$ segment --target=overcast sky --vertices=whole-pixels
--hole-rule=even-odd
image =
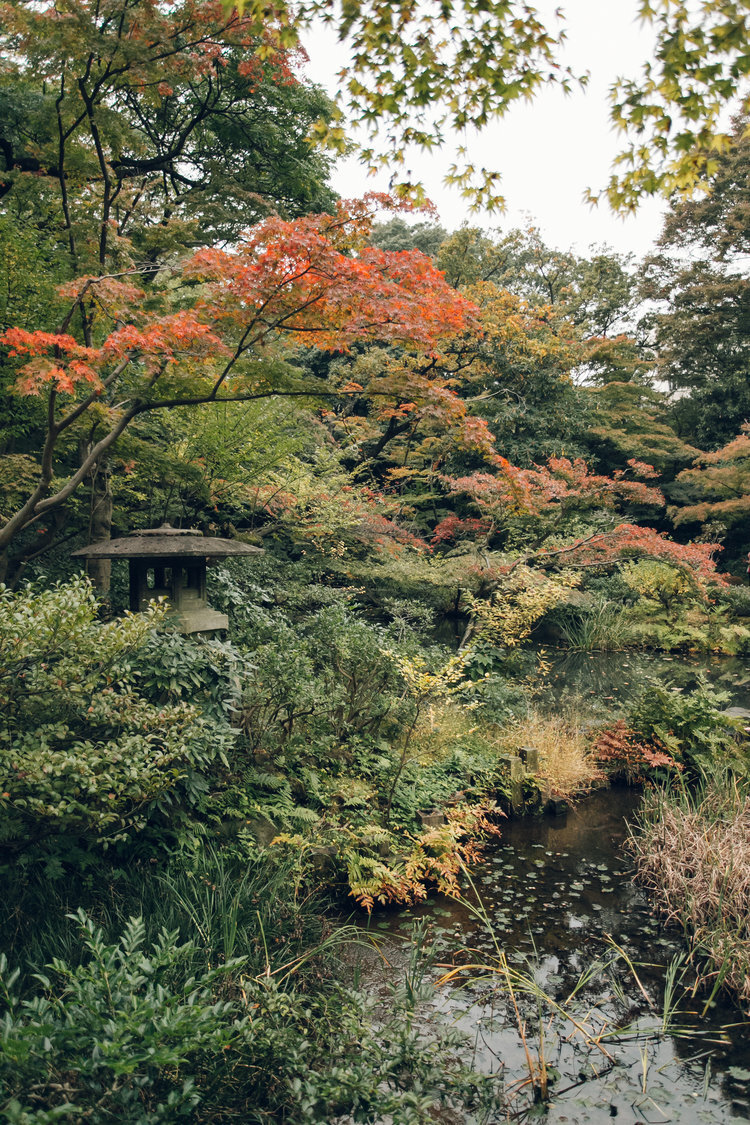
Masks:
[[[616,250],[642,256],[651,248],[660,231],[664,203],[652,200],[644,202],[635,217],[621,218],[612,214],[605,203],[593,209],[582,200],[586,188],[601,190],[609,178],[612,160],[618,149],[618,138],[609,123],[607,93],[617,75],[638,76],[643,60],[651,54],[654,33],[636,22],[637,0],[567,0],[563,6],[568,35],[562,59],[577,72],[590,71],[588,88],[566,96],[556,89],[543,92],[532,104],[515,106],[504,120],[485,129],[480,141],[469,140],[469,153],[478,163],[501,171],[508,210],[504,215],[472,216],[457,192],[442,186],[443,171],[451,161],[448,151],[441,157],[418,157],[411,171],[425,182],[429,195],[437,205],[443,225],[452,230],[467,219],[472,225],[506,228],[525,224],[530,216],[551,246],[584,251],[591,245],[608,245]],[[310,39],[308,76],[334,93],[336,69],[342,59],[339,45],[325,32]],[[373,180],[356,161],[346,161],[338,168],[333,183],[344,196],[357,196],[368,190],[387,188],[387,175]],[[557,4],[551,0],[538,0],[537,7],[551,18]]]

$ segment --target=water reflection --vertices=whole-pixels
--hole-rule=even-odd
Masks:
[[[742,657],[673,655],[645,652],[576,652],[542,649],[538,652],[549,667],[544,679],[540,698],[552,706],[569,705],[572,699],[586,710],[595,714],[615,712],[640,693],[648,680],[657,680],[684,691],[694,690],[702,673],[715,688],[730,692],[729,705],[750,708],[750,661]]]
[[[438,898],[420,906],[375,916],[370,926],[385,939],[384,952],[392,965],[404,957],[400,940],[409,938],[415,919],[428,921],[440,967],[434,969],[435,980],[449,967],[474,962],[495,963],[504,954],[510,971],[521,966],[553,1002],[520,993],[516,999],[532,1055],[538,1058],[541,1034],[548,1066],[553,1069],[554,1089],[566,1091],[555,1098],[546,1119],[551,1123],[620,1121],[632,1125],[654,1121],[729,1125],[750,1119],[750,1025],[725,1028],[739,1019],[736,1010],[715,1003],[703,1020],[699,1012],[706,998],[696,997],[681,1009],[678,1020],[690,1030],[683,1036],[636,1037],[637,1032],[660,1024],[666,966],[681,949],[679,935],[668,933],[650,916],[646,899],[632,883],[625,848],[625,819],[639,799],[631,790],[614,790],[592,795],[564,816],[510,821],[475,873],[475,887],[493,932],[479,922],[467,903]],[[515,1112],[525,1113],[531,1103],[526,1050],[518,1032],[518,1015],[508,996],[491,976],[474,971],[440,988],[423,1015],[427,1021],[445,1017],[466,1033],[472,1063],[518,1090]],[[590,1042],[553,1006],[568,997],[579,977],[596,961],[616,961],[607,972],[601,967],[585,982],[573,1004],[591,1034],[621,1028],[622,1041],[603,1040],[604,1050]],[[392,975],[369,967],[373,988]],[[626,965],[626,959],[639,964],[637,981]]]

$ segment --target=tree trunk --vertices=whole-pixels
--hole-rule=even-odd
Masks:
[[[111,473],[108,460],[105,455],[92,470],[91,485],[89,534],[89,544],[107,541],[111,538],[111,528],[113,508],[113,501],[111,487]],[[91,579],[100,597],[106,601],[109,597],[111,578],[111,559],[87,559],[86,572]]]

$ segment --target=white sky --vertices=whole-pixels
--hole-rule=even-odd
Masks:
[[[589,86],[568,96],[555,89],[546,90],[529,105],[519,104],[501,121],[484,130],[480,139],[469,141],[469,158],[500,171],[508,208],[504,214],[472,215],[457,191],[442,186],[444,170],[451,162],[450,150],[439,156],[418,156],[412,170],[437,205],[443,225],[453,230],[464,221],[487,228],[525,226],[531,217],[550,246],[562,249],[574,248],[584,252],[589,246],[606,244],[619,251],[644,256],[659,235],[664,205],[661,200],[646,200],[634,217],[622,218],[613,214],[604,202],[593,209],[582,200],[586,187],[598,191],[607,183],[619,140],[609,123],[607,93],[616,76],[637,77],[643,61],[651,54],[653,30],[638,25],[636,0],[568,0],[562,4],[568,35],[561,59],[577,72],[590,71]],[[342,62],[341,46],[325,31],[307,40],[310,61],[306,74],[334,94],[336,69]],[[387,190],[388,175],[371,179],[355,160],[341,161],[334,177],[334,186],[343,196],[357,196],[368,190]],[[536,7],[552,21],[557,4],[552,0],[538,0]]]

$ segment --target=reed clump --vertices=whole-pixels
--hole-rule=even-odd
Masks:
[[[689,937],[706,982],[733,991],[745,1006],[750,1005],[750,794],[729,778],[703,787],[698,791],[659,792],[648,795],[637,825],[633,829],[629,843],[635,858],[639,881],[652,892],[657,907],[668,920],[681,926]]]
[[[546,715],[540,712],[531,711],[524,717],[518,719],[504,732],[503,739],[504,749],[515,754],[520,746],[535,747],[539,752],[539,770],[537,775],[541,790],[545,796],[568,796],[586,791],[604,776],[598,764],[590,739],[574,716],[566,716],[558,714]]]

